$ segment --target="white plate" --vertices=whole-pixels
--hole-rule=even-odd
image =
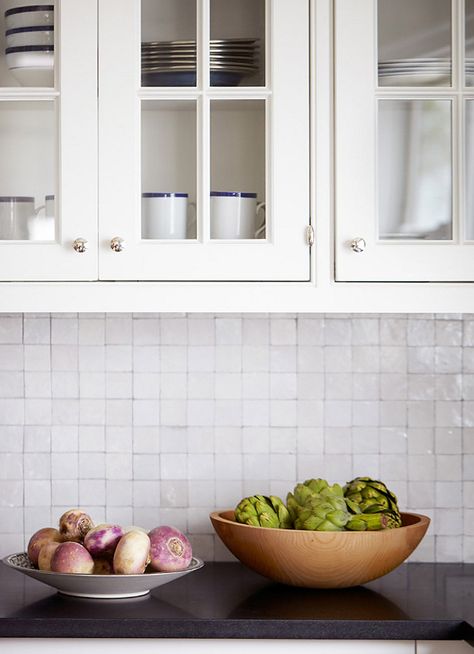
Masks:
[[[70,574],[41,571],[33,567],[26,553],[16,553],[3,558],[2,562],[9,567],[17,571],[57,589],[60,593],[71,596],[87,598],[104,599],[114,599],[138,597],[148,594],[153,589],[170,582],[201,568],[204,564],[200,559],[193,557],[190,565],[187,569],[177,572],[155,572],[133,575],[104,575]]]
[[[443,74],[418,74],[414,75],[406,74],[393,74],[386,76],[380,74],[378,82],[379,86],[422,86],[426,85],[449,86],[451,82],[451,76]]]

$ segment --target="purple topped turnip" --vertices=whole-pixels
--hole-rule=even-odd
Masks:
[[[41,547],[38,558],[38,569],[45,571],[51,571],[51,563],[53,555],[60,543],[55,541],[51,541],[46,543]]]
[[[149,532],[151,547],[150,553],[151,559],[151,566],[154,570],[168,572],[177,571],[185,569],[189,566],[192,558],[192,548],[190,542],[184,534],[174,527],[168,526],[161,526],[155,528]]]
[[[142,574],[150,560],[150,540],[147,534],[140,530],[132,530],[122,536],[116,547],[113,559],[113,568],[115,574]]]
[[[119,540],[124,534],[122,527],[118,525],[100,524],[88,531],[84,539],[84,545],[93,557],[111,556],[114,552]]]
[[[83,541],[85,536],[94,526],[93,522],[89,515],[80,509],[70,509],[61,516],[59,523],[59,530],[64,540],[68,541],[81,542]]]
[[[92,574],[94,567],[94,562],[89,552],[79,543],[68,541],[59,545],[53,555],[51,562],[51,570],[55,572],[66,573],[73,573]]]
[[[27,550],[28,556],[32,563],[36,566],[38,563],[38,558],[41,548],[47,543],[52,541],[55,542],[62,542],[63,539],[60,533],[56,528],[42,528],[33,534],[29,541]]]
[[[113,568],[111,560],[104,558],[98,558],[94,560],[94,565],[93,574],[95,575],[99,574],[100,575],[108,575],[113,574]]]

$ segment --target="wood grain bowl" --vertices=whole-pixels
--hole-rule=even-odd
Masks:
[[[385,575],[397,567],[414,551],[427,531],[430,521],[427,516],[413,513],[402,513],[402,527],[380,531],[360,532],[343,531],[339,532],[318,532],[299,530],[256,527],[235,522],[233,510],[211,512],[210,518],[215,531],[232,554],[248,567],[274,581],[294,586],[317,588],[344,588],[363,584]]]

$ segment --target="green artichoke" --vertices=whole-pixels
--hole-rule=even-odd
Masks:
[[[357,477],[345,485],[343,491],[348,509],[353,514],[345,529],[361,531],[401,527],[401,518],[396,496],[389,490],[383,482],[366,477]]]
[[[254,495],[241,500],[234,511],[236,521],[245,524],[256,526],[271,528],[292,528],[292,522],[288,510],[282,500],[276,496],[272,496]]]
[[[316,531],[342,531],[352,516],[347,508],[343,495],[343,488],[337,484],[330,486],[324,479],[312,479],[296,485],[292,494],[288,492],[287,501],[287,507],[296,529],[300,529]]]

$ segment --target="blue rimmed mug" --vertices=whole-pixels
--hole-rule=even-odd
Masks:
[[[27,240],[29,236],[28,226],[31,219],[35,214],[35,199],[31,196],[0,196],[0,240]]]
[[[188,193],[168,192],[147,192],[142,194],[142,239],[187,239],[188,214],[190,206],[195,209],[195,203],[189,203]]]
[[[265,202],[257,203],[257,194],[248,192],[218,191],[210,191],[210,231],[212,239],[258,239],[265,230]],[[258,227],[258,218],[261,211],[264,219]]]

